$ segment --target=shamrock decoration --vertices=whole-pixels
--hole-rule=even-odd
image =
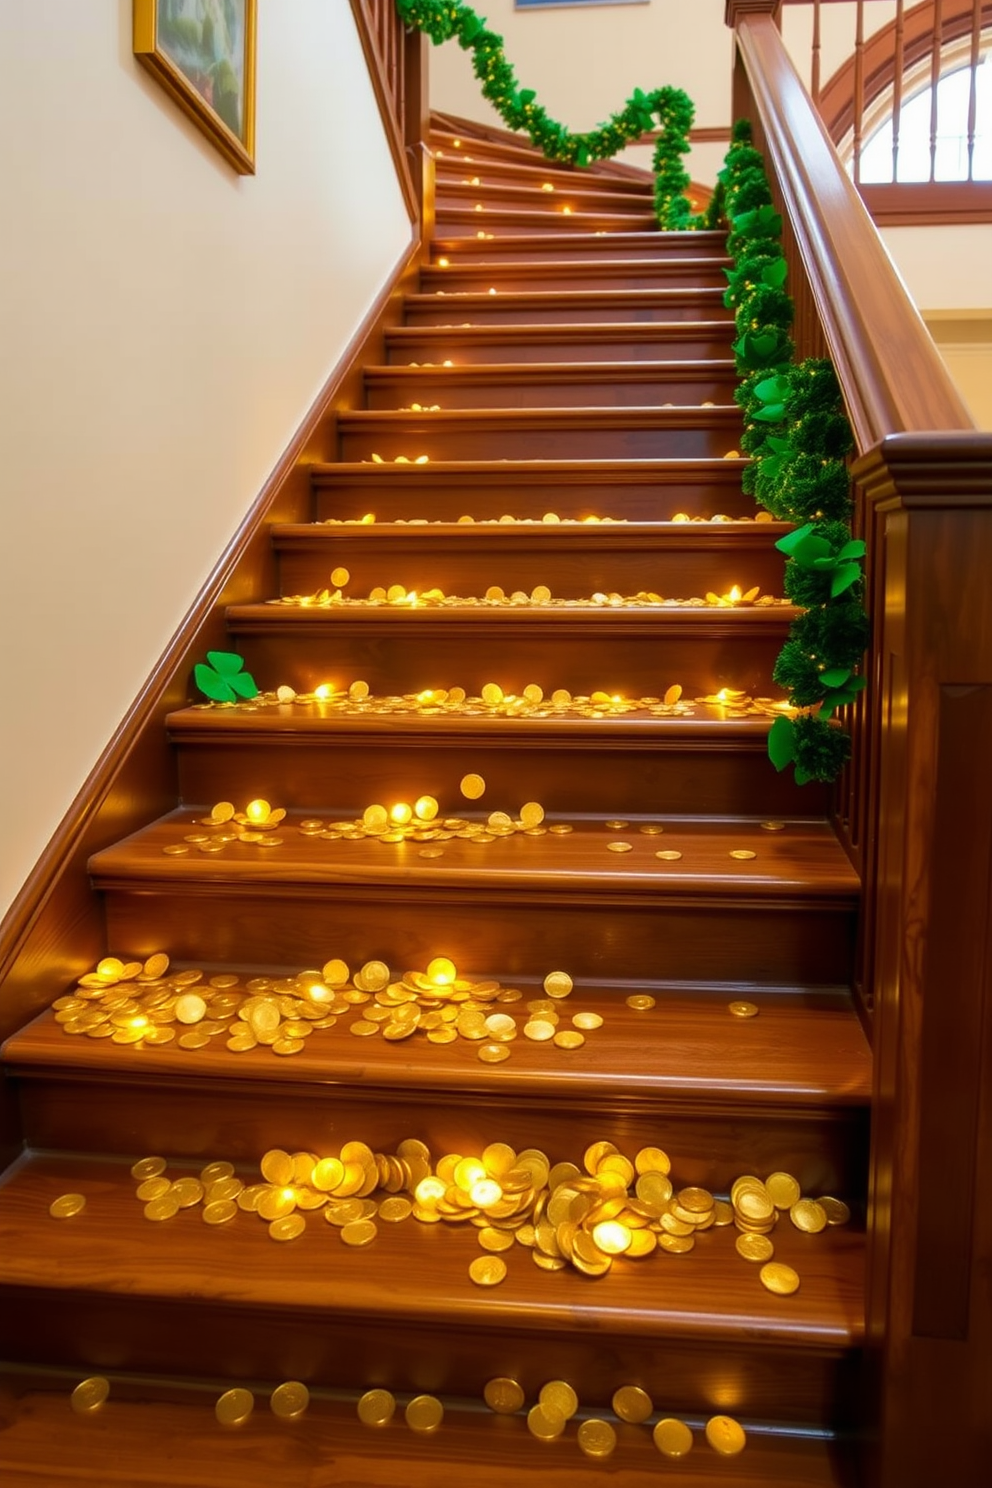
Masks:
[[[212,701],[229,702],[253,698],[258,695],[259,690],[252,676],[244,670],[244,658],[235,653],[211,651],[207,653],[207,664],[199,663],[195,666],[194,675],[197,687]]]

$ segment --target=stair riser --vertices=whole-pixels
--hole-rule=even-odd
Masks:
[[[565,205],[571,208],[571,214],[623,216],[633,215],[645,220],[656,233],[657,223],[649,194],[638,195],[604,187],[599,189],[586,185],[569,190],[558,188],[551,192],[544,191],[540,182],[516,183],[507,179],[499,180],[480,173],[478,184],[471,184],[471,176],[467,178],[439,172],[435,177],[436,204],[440,216],[452,211],[473,211],[477,203],[482,203],[486,218],[491,212],[518,211],[545,213],[557,221],[559,233],[566,224],[561,219]]]
[[[576,372],[521,374],[491,372],[459,375],[458,370],[437,374],[416,370],[395,376],[384,370],[365,372],[367,408],[377,410],[408,408],[414,402],[449,409],[576,407],[657,407],[669,404],[696,406],[706,402],[731,403],[737,382],[733,369],[711,369],[704,364],[695,372],[644,369],[639,375],[617,371],[600,373]]]
[[[669,979],[782,985],[837,986],[849,983],[853,924],[849,911],[835,904],[715,898],[679,905],[641,893],[635,900],[590,893],[563,899],[544,889],[467,889],[464,884],[438,885],[364,883],[358,880],[309,885],[240,883],[237,889],[192,878],[170,885],[115,884],[106,889],[108,944],[148,955],[160,949],[164,930],[173,958],[197,965],[241,962],[295,966],[321,965],[342,946],[361,945],[373,957],[385,937],[409,946],[412,965],[427,964],[440,946],[458,963],[506,967],[507,976],[531,974],[535,966],[564,966],[576,977],[644,980],[662,973]],[[415,849],[399,847],[414,876],[420,863]],[[478,847],[481,868],[486,847]]]
[[[189,1302],[169,1303],[67,1292],[55,1295],[18,1291],[7,1297],[0,1340],[7,1358],[18,1362],[107,1369],[219,1376],[240,1384],[251,1379],[297,1379],[316,1386],[355,1390],[375,1385],[396,1390],[481,1396],[485,1383],[496,1375],[519,1379],[532,1399],[548,1379],[567,1378],[585,1403],[606,1409],[618,1383],[636,1380],[675,1413],[711,1413],[732,1388],[735,1414],[802,1423],[837,1419],[849,1402],[852,1362],[844,1353],[780,1348],[742,1343],[728,1356],[726,1343],[692,1344],[676,1337],[647,1341],[623,1335],[499,1331],[458,1327],[443,1318],[400,1330],[309,1310],[270,1312],[257,1307]],[[290,1252],[274,1250],[258,1221],[252,1247],[230,1247],[252,1255],[254,1266],[319,1266],[330,1236],[295,1241]],[[683,1257],[664,1257],[674,1287]],[[477,1251],[466,1242],[455,1265],[466,1267]]]
[[[663,420],[638,427],[634,413],[625,424],[599,425],[592,415],[568,428],[515,427],[512,420],[503,422],[481,418],[471,427],[461,427],[437,415],[429,422],[412,413],[405,425],[370,418],[360,423],[351,415],[342,415],[339,421],[339,453],[341,461],[370,461],[374,452],[389,462],[402,454],[412,461],[425,453],[431,461],[486,459],[680,459],[721,458],[740,445],[741,424],[736,409],[727,413],[705,409],[713,418],[698,427],[666,426]]]
[[[784,559],[767,537],[762,544],[740,551],[724,545],[708,552],[687,548],[681,551],[607,551],[582,542],[569,553],[551,551],[551,544],[533,543],[530,551],[509,551],[500,546],[486,554],[484,533],[473,547],[461,552],[438,539],[433,553],[425,552],[426,542],[362,542],[360,535],[314,544],[309,550],[298,544],[280,554],[280,592],[284,595],[306,595],[331,585],[331,570],[342,564],[351,574],[344,591],[349,597],[366,597],[373,587],[403,584],[408,593],[439,587],[447,594],[478,597],[498,583],[507,595],[543,584],[558,598],[587,598],[596,592],[632,595],[645,591],[680,598],[729,593],[735,583],[745,593],[758,584],[763,594],[782,595]],[[751,531],[760,535],[763,527],[755,525]]]
[[[435,181],[446,180],[459,183],[467,177],[478,176],[489,186],[499,182],[511,187],[525,187],[539,192],[545,182],[552,184],[565,199],[571,191],[587,189],[604,189],[626,200],[635,200],[646,210],[652,202],[652,187],[650,179],[628,179],[608,177],[589,171],[572,171],[532,157],[506,158],[495,152],[484,157],[483,147],[474,142],[469,158],[443,144],[436,158]]]
[[[625,321],[668,324],[705,319],[720,315],[724,310],[721,289],[659,290],[628,296],[618,293],[612,299],[609,292],[590,293],[588,299],[571,300],[556,296],[545,299],[539,295],[530,295],[523,299],[489,294],[487,285],[478,293],[454,298],[435,294],[407,298],[404,322],[408,325],[515,324],[573,324],[577,321],[595,323]]]
[[[520,329],[473,343],[470,333],[454,329],[441,329],[421,335],[387,338],[388,360],[392,366],[406,366],[415,362],[440,364],[450,357],[458,366],[479,365],[504,362],[531,363],[558,361],[568,362],[698,360],[729,357],[734,330],[729,322],[721,328],[690,330],[672,335],[659,332],[646,338],[633,336],[623,328],[595,338],[580,330],[563,330],[557,338],[543,330],[530,336]]]
[[[152,1152],[200,1164],[219,1158],[242,1165],[245,1182],[256,1176],[259,1158],[272,1147],[332,1154],[357,1136],[378,1151],[390,1152],[411,1135],[425,1142],[436,1157],[451,1152],[475,1155],[496,1139],[522,1149],[536,1145],[552,1159],[578,1161],[588,1145],[607,1136],[631,1156],[643,1146],[661,1145],[670,1153],[677,1185],[697,1184],[723,1194],[741,1173],[786,1171],[797,1177],[805,1192],[850,1195],[863,1192],[867,1119],[862,1109],[753,1109],[743,1100],[733,1109],[710,1111],[685,1099],[626,1098],[620,1091],[608,1107],[580,1106],[559,1094],[553,1102],[528,1102],[515,1092],[403,1094],[325,1082],[308,1086],[253,1079],[231,1055],[241,1079],[197,1079],[197,1054],[186,1055],[187,1075],[159,1076],[147,1052],[142,1073],[126,1069],[109,1080],[106,1073],[36,1074],[17,1080],[28,1145],[35,1149],[84,1153],[97,1150],[129,1159]],[[437,1049],[439,1064],[449,1058],[448,1048]]]
[[[578,209],[570,214],[512,205],[501,207],[497,204],[480,212],[471,206],[445,205],[437,211],[437,230],[442,237],[454,237],[482,230],[510,238],[515,235],[531,236],[546,233],[557,235],[570,224],[581,232],[602,233],[641,231],[648,233],[656,230],[657,222],[653,212],[642,209],[627,210],[622,206],[617,210],[591,208],[587,210]]]
[[[451,295],[465,293],[486,293],[493,286],[500,293],[546,290],[553,291],[644,289],[711,289],[719,292],[721,298],[726,285],[723,260],[682,260],[628,261],[622,260],[585,264],[516,264],[501,260],[494,265],[462,266],[456,263],[447,268],[426,268],[421,271],[421,292]]]
[[[754,499],[740,491],[740,465],[730,462],[693,470],[656,467],[648,473],[629,472],[598,476],[590,466],[581,466],[566,475],[550,476],[539,469],[460,474],[435,468],[385,472],[368,465],[361,474],[325,469],[313,474],[315,520],[358,520],[371,511],[381,524],[418,518],[456,523],[463,514],[494,522],[503,514],[538,521],[547,513],[578,521],[595,514],[633,522],[667,521],[678,512],[693,516],[754,517]]]
[[[544,637],[525,627],[501,627],[496,633],[474,626],[457,636],[418,624],[403,625],[399,616],[375,625],[357,625],[345,618],[315,619],[313,633],[306,634],[303,623],[279,627],[278,615],[302,613],[273,609],[273,619],[263,633],[235,621],[230,628],[232,647],[244,656],[259,685],[269,689],[286,684],[307,692],[326,682],[342,688],[363,679],[375,695],[403,695],[428,689],[459,686],[476,696],[487,682],[497,682],[506,694],[520,695],[528,684],[537,683],[548,695],[559,687],[586,696],[598,689],[630,697],[661,696],[672,684],[680,684],[688,697],[712,695],[725,686],[754,696],[778,695],[771,680],[773,664],[785,639],[787,624],[769,627],[765,635],[744,640],[732,634],[668,636],[658,628],[617,638],[597,636],[592,626]]]
[[[436,240],[433,246],[431,262],[434,266],[442,256],[461,267],[482,262],[491,263],[497,272],[503,257],[516,261],[531,262],[560,261],[566,252],[571,263],[595,263],[605,259],[637,259],[654,263],[668,259],[685,259],[694,251],[677,237],[650,232],[612,232],[589,238],[578,237],[564,240],[555,233],[544,233],[541,238],[518,235],[487,236],[481,239],[474,235],[456,236]],[[723,254],[723,244],[718,244],[709,251],[715,255]]]
[[[654,746],[621,748],[586,740],[549,744],[539,739],[513,739],[511,726],[502,747],[467,737],[393,735],[398,721],[384,719],[382,736],[331,734],[326,739],[297,737],[267,742],[257,736],[180,744],[180,793],[184,802],[208,805],[223,799],[251,800],[259,796],[291,809],[318,810],[337,819],[371,802],[413,801],[428,793],[453,812],[458,811],[457,782],[467,762],[487,781],[487,797],[495,802],[522,804],[524,797],[540,801],[547,811],[565,816],[581,801],[588,806],[590,777],[596,779],[595,805],[607,816],[680,814],[690,801],[695,812],[721,815],[756,814],[771,817],[822,814],[828,806],[824,787],[796,787],[789,772],[777,773],[769,763],[763,740],[744,747],[736,740],[726,748]]]

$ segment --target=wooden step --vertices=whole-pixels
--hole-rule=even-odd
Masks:
[[[375,694],[403,694],[430,688],[458,686],[477,696],[488,682],[497,682],[505,693],[521,694],[527,685],[537,683],[548,694],[561,687],[579,695],[602,689],[629,697],[655,696],[677,682],[689,696],[710,696],[727,687],[754,696],[769,696],[773,665],[796,612],[787,606],[737,608],[638,606],[615,608],[592,604],[505,606],[460,604],[303,606],[272,603],[230,607],[226,616],[232,645],[244,655],[260,686],[292,685],[298,691],[312,691],[323,683],[341,684],[343,676],[363,678]]]
[[[124,1156],[161,1149],[203,1163],[219,1154],[236,1163],[256,1162],[270,1146],[330,1152],[342,1127],[387,1152],[413,1132],[436,1153],[481,1151],[496,1135],[521,1149],[535,1141],[554,1158],[582,1150],[621,1123],[625,1151],[664,1141],[678,1181],[725,1193],[742,1172],[789,1171],[808,1193],[847,1196],[857,1211],[865,1180],[867,1111],[871,1084],[870,1054],[848,994],[833,990],[814,992],[729,985],[681,987],[642,982],[599,986],[580,983],[560,1008],[563,1029],[573,1015],[596,1012],[604,1021],[576,1051],[517,1037],[507,1060],[495,1067],[478,1060],[478,1045],[462,1039],[440,1047],[419,1033],[401,1044],[348,1036],[349,1023],[365,1017],[360,1005],[330,1029],[315,1030],[300,1054],[282,1059],[265,1046],[232,1054],[222,1034],[195,1051],[171,1043],[148,1048],[67,1034],[48,1011],[6,1042],[3,1070],[20,1094],[28,1146],[85,1154],[96,1151]],[[543,996],[541,976],[512,980],[527,1000]],[[760,1011],[744,1022],[729,1014],[730,1001],[745,997]],[[650,1011],[634,1011],[623,999],[635,993],[655,997]],[[494,1006],[526,1023],[525,1001]],[[238,969],[243,985],[262,968]],[[386,963],[405,965],[406,946]]]
[[[96,1456],[105,1488],[252,1488],[328,1488],[435,1488],[439,1482],[471,1482],[478,1488],[504,1488],[508,1475],[525,1488],[568,1488],[622,1472],[623,1488],[653,1488],[666,1465],[651,1442],[652,1417],[643,1427],[625,1424],[606,1412],[617,1433],[617,1448],[607,1464],[584,1457],[576,1443],[579,1415],[556,1442],[538,1442],[528,1433],[523,1415],[494,1416],[477,1400],[446,1399],[443,1426],[433,1435],[412,1432],[402,1419],[407,1397],[401,1395],[393,1422],[375,1429],[362,1426],[356,1414],[357,1396],[314,1389],[304,1419],[281,1421],[269,1410],[268,1397],[278,1380],[256,1383],[256,1408],[246,1425],[226,1430],[215,1419],[215,1403],[231,1379],[202,1382],[110,1374],[110,1399],[94,1417],[77,1417],[68,1406],[69,1395],[79,1381],[80,1373],[7,1368],[0,1374],[6,1407],[5,1429],[0,1437],[0,1470],[6,1488],[79,1483],[79,1464]],[[850,1482],[842,1449],[830,1434],[770,1429],[748,1420],[746,1449],[736,1457],[720,1458],[702,1438],[703,1418],[692,1418],[696,1441],[690,1456],[678,1462],[679,1481],[701,1488],[845,1488]]]
[[[544,183],[487,176],[484,167],[468,165],[469,176],[456,171],[436,169],[435,198],[438,215],[443,221],[453,210],[471,211],[481,204],[487,216],[490,211],[538,213],[555,217],[566,215],[582,218],[588,215],[633,216],[646,222],[648,230],[660,236],[650,191],[638,194],[621,189],[615,191],[609,182],[575,181],[568,190],[557,186],[553,191],[543,190]]]
[[[452,149],[450,142],[439,141],[433,152],[436,175],[460,180],[478,175],[488,183],[500,181],[525,184],[538,188],[547,183],[562,191],[578,188],[604,188],[640,200],[646,207],[653,202],[653,176],[648,171],[628,170],[627,175],[604,170],[605,162],[600,162],[589,168],[577,168],[548,161],[535,152],[526,150],[504,155],[497,150],[485,155],[481,142],[464,143],[467,154]]]
[[[668,597],[729,593],[735,584],[745,593],[757,585],[763,594],[782,595],[784,558],[773,545],[791,529],[786,523],[545,523],[489,525],[432,523],[423,525],[378,523],[344,528],[322,524],[272,526],[273,546],[279,557],[280,594],[306,595],[330,586],[331,571],[342,565],[351,576],[342,587],[349,597],[366,597],[375,585],[403,584],[408,593],[438,587],[451,594],[484,595],[490,585],[499,584],[507,595],[545,583],[556,597],[586,597],[595,592],[630,594],[651,590]]]
[[[529,239],[522,234],[509,237],[479,238],[474,232],[465,236],[451,237],[435,236],[431,246],[431,256],[435,264],[439,257],[448,257],[451,262],[487,260],[497,264],[503,255],[521,260],[553,258],[560,260],[595,260],[603,257],[656,259],[722,256],[725,252],[725,234],[717,232],[614,232],[590,235],[577,232],[541,233]]]
[[[742,422],[739,407],[730,403],[712,406],[557,409],[533,408],[514,410],[443,410],[432,413],[350,410],[338,414],[339,456],[345,461],[371,460],[376,453],[386,462],[402,455],[412,462],[426,454],[430,461],[493,459],[541,460],[625,458],[678,459],[721,458],[739,447]]]
[[[664,850],[682,852],[680,860],[659,860],[652,837],[608,830],[604,821],[570,816],[570,836],[508,837],[481,844],[456,838],[443,843],[441,856],[424,858],[416,844],[307,838],[292,830],[304,816],[328,815],[337,808],[314,801],[306,813],[289,814],[278,849],[234,842],[219,853],[168,856],[163,849],[184,843],[203,811],[176,811],[91,858],[92,881],[105,895],[109,944],[154,949],[165,925],[171,927],[172,953],[180,960],[323,965],[328,944],[347,930],[370,946],[382,941],[382,907],[388,903],[391,934],[415,954],[424,940],[441,934],[457,960],[470,945],[478,965],[502,965],[512,975],[551,960],[580,977],[650,978],[662,953],[667,978],[831,986],[848,984],[857,878],[828,826],[802,823],[780,844],[755,821],[667,823]],[[351,819],[370,803],[358,800],[332,819]],[[754,850],[754,860],[731,859],[730,850]],[[610,840],[631,841],[629,852],[613,853]],[[441,809],[459,801],[454,779]],[[517,799],[499,803],[500,809],[518,810]]]
[[[473,460],[422,465],[359,463],[314,464],[310,469],[317,521],[356,522],[368,515],[385,524],[435,521],[453,523],[466,516],[492,524],[506,514],[533,524],[551,515],[566,523],[596,517],[635,522],[664,522],[679,514],[708,519],[718,513],[731,518],[754,518],[754,500],[740,489],[744,459],[701,459],[687,460]]]
[[[523,136],[506,131],[484,134],[477,129],[459,126],[450,128],[442,127],[431,132],[429,143],[436,158],[446,162],[445,169],[486,162],[486,169],[492,169],[501,164],[508,169],[549,172],[549,178],[559,174],[569,180],[596,181],[605,178],[613,185],[629,183],[633,189],[650,192],[654,188],[652,171],[613,160],[591,162],[588,166],[580,167],[549,161]]]
[[[574,289],[508,293],[501,275],[499,293],[489,294],[489,287],[495,288],[495,279],[480,292],[443,295],[438,291],[407,296],[404,300],[406,325],[549,324],[631,321],[665,323],[718,317],[724,312],[722,287],[634,289],[602,287],[591,290]]]
[[[828,796],[822,786],[797,787],[789,773],[770,770],[767,755],[768,717],[719,718],[725,710],[698,705],[692,718],[662,718],[642,710],[631,715],[545,718],[449,713],[436,706],[418,715],[413,697],[405,710],[363,712],[330,702],[253,705],[253,710],[188,708],[169,716],[169,737],[179,750],[180,798],[194,802],[258,796],[304,810],[309,802],[330,798],[333,778],[350,781],[355,798],[369,802],[389,797],[408,801],[447,790],[468,756],[495,799],[512,800],[522,777],[535,798],[551,811],[564,813],[585,795],[591,770],[596,774],[598,807],[616,817],[641,814],[648,799],[659,814],[679,813],[689,801],[699,814],[763,813],[770,818],[826,814]]]
[[[515,326],[492,325],[461,327],[400,326],[386,333],[387,360],[394,366],[432,363],[437,367],[450,360],[457,366],[509,362],[583,362],[691,360],[727,357],[735,332],[731,319],[669,324],[646,323],[570,325],[523,324]]]
[[[506,363],[465,367],[412,368],[368,365],[363,372],[368,409],[408,409],[415,403],[447,410],[459,408],[644,407],[679,405],[731,404],[737,381],[733,360],[678,361]]]
[[[498,293],[534,291],[540,289],[561,293],[571,290],[648,289],[678,288],[719,290],[721,298],[726,285],[724,270],[731,262],[723,256],[688,255],[683,258],[627,259],[620,257],[598,259],[594,261],[532,261],[501,256],[492,262],[459,262],[453,259],[447,268],[439,263],[421,269],[420,288],[423,293],[443,291],[448,294],[486,293],[494,286]]]
[[[565,214],[561,212],[535,210],[514,206],[502,208],[497,204],[483,210],[441,204],[438,208],[436,221],[440,235],[465,235],[479,230],[510,236],[516,233],[537,234],[544,231],[559,233],[563,221],[573,222],[579,231],[589,232],[636,231],[650,232],[657,230],[657,221],[653,210],[628,211],[594,210]]]
[[[618,1385],[633,1378],[674,1412],[708,1412],[717,1390],[727,1389],[729,1350],[737,1414],[781,1421],[837,1420],[851,1405],[854,1352],[862,1338],[863,1237],[852,1224],[809,1237],[782,1223],[775,1231],[776,1256],[800,1272],[801,1288],[788,1298],[765,1291],[754,1267],[740,1258],[727,1229],[701,1233],[688,1257],[657,1253],[643,1262],[620,1262],[596,1283],[568,1269],[548,1275],[520,1251],[510,1254],[506,1279],[497,1290],[479,1289],[469,1278],[468,1265],[480,1252],[472,1230],[413,1221],[381,1226],[375,1241],[356,1256],[321,1219],[312,1217],[291,1247],[274,1250],[264,1220],[243,1213],[225,1227],[207,1226],[193,1210],[158,1225],[145,1219],[125,1162],[32,1154],[0,1189],[0,1247],[4,1300],[0,1345],[11,1362],[182,1374],[231,1380],[296,1378],[309,1384],[353,1391],[373,1382],[393,1389],[479,1396],[493,1375],[512,1375],[531,1396],[549,1379],[567,1377],[587,1406],[604,1410]],[[87,1209],[72,1222],[49,1221],[46,1207],[67,1190],[86,1195]]]

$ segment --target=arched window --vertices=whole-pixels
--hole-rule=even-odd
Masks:
[[[867,123],[860,161],[860,181],[864,184],[985,181],[992,180],[992,54],[988,50],[974,69],[969,62],[944,71],[934,91],[928,76],[922,84],[910,74],[904,78],[896,135],[891,88],[887,97],[876,100]],[[881,113],[888,115],[872,130],[872,123]]]

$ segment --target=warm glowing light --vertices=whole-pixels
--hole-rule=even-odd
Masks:
[[[482,183],[479,177],[475,176],[470,180],[469,184],[476,186]]]
[[[325,682],[319,685],[314,691],[315,697],[319,700],[325,700],[329,698],[333,695],[334,689],[333,685]]]
[[[429,463],[429,457],[425,454],[417,457],[416,458],[413,463],[420,465],[423,464]]]
[[[449,266],[449,259],[446,257],[442,257],[437,260],[438,266],[445,267]]]
[[[720,689],[716,696],[717,696],[717,701],[722,704],[728,701],[728,689],[724,687]]]
[[[554,184],[547,182],[542,183],[541,190],[547,192],[553,192],[555,189]]]
[[[615,1221],[602,1221],[594,1227],[592,1234],[594,1242],[600,1250],[609,1255],[621,1255],[630,1248],[632,1238],[631,1232],[626,1226]]]
[[[432,1205],[444,1197],[447,1190],[444,1181],[434,1176],[428,1176],[421,1180],[415,1190],[415,1198],[420,1204]]]
[[[413,815],[412,807],[406,803],[398,803],[391,807],[389,814],[392,821],[398,824],[403,825],[409,823]]]
[[[570,215],[572,211],[571,207],[566,205],[561,208],[563,214]]]
[[[441,364],[445,367],[450,367],[454,366],[454,362],[450,359],[447,359]]]
[[[129,1019],[129,1026],[133,1029],[143,1029],[149,1026],[149,1019],[143,1015],[139,1015]]]
[[[736,603],[740,601],[742,597],[742,591],[739,586],[735,584],[731,589],[726,597],[730,600],[731,603]]]
[[[483,205],[477,202],[474,207],[475,211],[479,212],[483,211]]]
[[[462,143],[460,139],[456,139],[452,142],[454,148],[459,149],[462,147]]]
[[[484,1164],[478,1158],[464,1158],[456,1164],[454,1171],[454,1180],[457,1186],[466,1192],[470,1191],[473,1185],[488,1177]]]
[[[487,290],[489,295],[496,295],[497,292],[495,288],[491,287]]]
[[[252,823],[261,823],[267,821],[271,813],[270,802],[260,798],[249,802],[246,808],[246,814]]]
[[[499,1202],[503,1196],[503,1192],[499,1184],[491,1178],[485,1177],[472,1184],[469,1193],[473,1203],[479,1208],[484,1209]]]
[[[449,959],[445,957],[438,957],[431,961],[426,970],[429,980],[438,985],[451,985],[457,977],[457,970],[455,964]]]

